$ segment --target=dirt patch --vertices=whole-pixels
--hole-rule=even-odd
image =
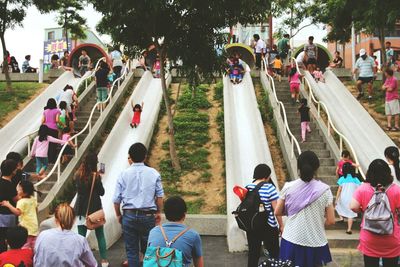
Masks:
[[[264,129],[267,137],[268,143],[269,148],[278,182],[279,188],[282,188],[285,182],[287,177],[289,177],[286,165],[276,133],[275,129],[272,126],[272,122],[270,121],[264,120]],[[254,86],[257,98],[258,99],[262,99],[262,90],[260,82],[254,82]]]
[[[8,122],[9,122],[20,112],[27,106],[38,96],[47,88],[49,84],[43,84],[43,85],[41,88],[37,90],[35,94],[34,94],[26,101],[18,105],[17,109],[14,110],[8,113],[4,118],[0,120],[0,128],[4,127]]]
[[[386,130],[387,124],[387,120],[386,116],[382,114],[375,111],[375,104],[371,104],[366,100],[361,100],[360,103],[377,123],[385,132],[392,140],[397,146],[400,146],[400,132],[396,132],[388,131]],[[355,85],[346,85],[346,86],[351,93],[352,93],[354,97],[357,97],[358,93],[358,91]]]
[[[201,213],[208,214],[218,213],[219,209],[225,202],[225,178],[223,177],[224,171],[224,159],[222,158],[221,147],[221,137],[218,130],[217,117],[218,113],[221,109],[220,103],[214,99],[215,90],[215,85],[211,85],[211,86],[207,93],[207,98],[212,106],[207,111],[210,123],[209,132],[210,141],[204,146],[208,151],[210,153],[207,159],[210,166],[208,172],[212,174],[208,182],[199,182],[199,173],[195,171],[187,174],[181,178],[180,187],[182,191],[194,191],[199,193],[204,202],[201,209]],[[199,197],[186,196],[185,199],[190,200],[194,200]],[[195,191],[193,185],[196,184]]]

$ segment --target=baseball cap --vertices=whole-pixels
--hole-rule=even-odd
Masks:
[[[362,56],[366,54],[366,50],[362,48],[361,50],[360,48],[359,54],[360,52],[360,56]]]

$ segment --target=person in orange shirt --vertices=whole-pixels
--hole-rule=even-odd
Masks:
[[[273,67],[274,77],[277,77],[279,82],[281,82],[282,68],[283,64],[279,55],[277,55],[274,60],[273,63]]]

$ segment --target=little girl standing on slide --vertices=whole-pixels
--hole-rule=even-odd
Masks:
[[[132,99],[131,105],[133,109],[133,115],[132,122],[130,124],[131,128],[136,128],[140,123],[141,114],[143,110],[144,104],[143,100],[141,104],[142,105],[138,104],[134,105]]]
[[[296,67],[292,67],[289,75],[290,89],[292,101],[292,104],[295,104],[295,102],[299,102],[300,81],[300,77],[302,77],[302,75],[298,72],[297,71]]]

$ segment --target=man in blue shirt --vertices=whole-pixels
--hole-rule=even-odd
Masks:
[[[169,242],[189,227],[184,225],[184,221],[186,216],[187,208],[185,201],[181,198],[176,196],[175,197],[171,197],[164,202],[164,211],[168,222],[162,225],[162,227]],[[185,267],[189,267],[193,259],[194,267],[204,267],[202,252],[202,247],[200,235],[194,229],[190,229],[185,232],[168,247],[173,248],[174,248],[182,252],[183,258],[183,263]],[[167,247],[166,242],[161,231],[160,226],[158,226],[151,230],[149,235],[148,246],[157,247]]]
[[[122,227],[129,267],[136,267],[140,266],[139,251],[143,253],[145,252],[150,230],[161,221],[161,211],[164,193],[162,186],[160,174],[154,169],[144,165],[147,153],[146,147],[141,143],[136,143],[130,146],[128,160],[131,166],[122,172],[117,179],[116,187],[113,199],[116,216],[122,225]]]

